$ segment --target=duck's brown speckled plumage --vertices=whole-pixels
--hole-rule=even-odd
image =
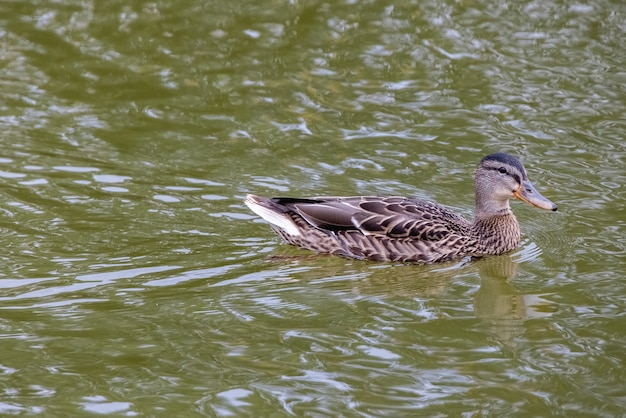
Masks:
[[[528,180],[525,170],[519,161],[508,154],[490,154],[481,161],[475,175],[476,203],[475,219],[471,221],[457,215],[442,205],[431,202],[400,197],[380,197],[372,196],[352,197],[268,198],[249,195],[245,203],[255,212],[270,222],[272,228],[282,239],[291,244],[318,252],[370,260],[430,263],[456,259],[466,256],[477,256],[502,254],[516,248],[520,242],[520,230],[517,220],[509,208],[508,201],[511,197],[517,197],[543,209],[556,210],[556,206],[539,194]]]

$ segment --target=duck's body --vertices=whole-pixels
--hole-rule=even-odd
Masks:
[[[436,203],[400,197],[352,197],[268,198],[249,195],[245,202],[253,211],[270,223],[273,230],[288,243],[318,252],[370,260],[430,263],[456,259],[468,256],[496,255],[510,251],[519,245],[521,237],[519,225],[509,206],[509,198],[516,197],[543,209],[556,210],[556,206],[539,194],[528,180],[525,169],[518,160],[508,154],[498,153],[483,158],[477,170],[475,178],[476,202],[475,218],[471,221],[457,215],[445,207]]]

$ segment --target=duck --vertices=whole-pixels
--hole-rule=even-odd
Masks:
[[[474,174],[475,206],[474,217],[470,220],[458,215],[444,205],[429,201],[397,196],[326,196],[301,198],[287,197],[265,197],[249,194],[244,202],[252,211],[269,223],[273,231],[285,242],[315,252],[365,260],[427,264],[450,261],[471,257],[480,257],[504,254],[517,248],[521,242],[520,226],[509,205],[510,199],[518,199],[540,209],[556,211],[557,206],[538,192],[530,181],[525,168],[517,158],[507,153],[499,152],[487,155],[481,160]]]

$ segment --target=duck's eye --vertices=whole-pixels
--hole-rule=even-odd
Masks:
[[[505,174],[507,173],[507,171],[505,167],[500,167],[498,170],[500,173]]]

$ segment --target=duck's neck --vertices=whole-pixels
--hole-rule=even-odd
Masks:
[[[476,217],[488,217],[495,216],[512,215],[512,211],[511,211],[508,198],[504,199],[497,199],[493,198],[489,199],[481,199],[477,194],[476,199],[476,204],[475,211]]]
[[[516,218],[509,209],[502,214],[496,215],[486,215],[478,213],[472,223],[472,232],[476,240],[476,246],[479,253],[486,255],[492,255],[501,254],[515,249],[521,243],[521,235],[519,225]]]

